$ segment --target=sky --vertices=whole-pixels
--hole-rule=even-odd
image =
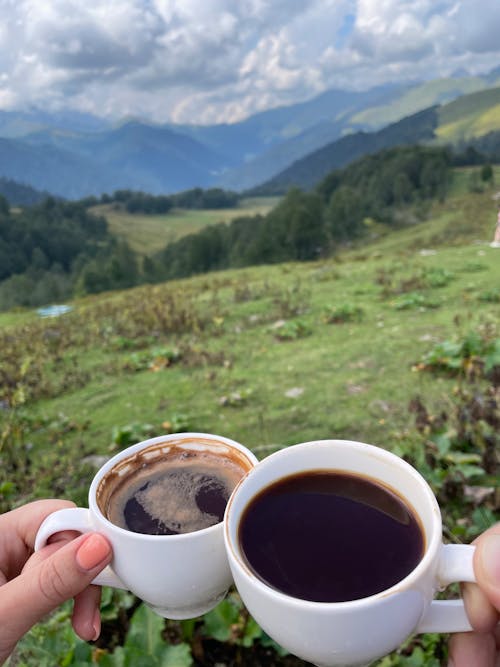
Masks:
[[[362,90],[384,83],[444,77],[463,71],[473,75],[487,72],[500,65],[500,0],[0,0],[0,110],[15,110],[37,107],[48,111],[77,110],[115,119],[133,116],[161,122],[208,124],[238,121],[258,111],[306,100],[330,88]]]

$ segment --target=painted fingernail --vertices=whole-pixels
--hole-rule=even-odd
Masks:
[[[485,537],[481,547],[481,558],[483,567],[490,584],[497,587],[500,586],[500,535],[496,534],[492,534]]]
[[[85,540],[78,550],[76,556],[76,560],[79,567],[83,570],[90,571],[100,564],[103,560],[109,556],[110,552],[110,545],[104,537],[98,534],[92,534]]]

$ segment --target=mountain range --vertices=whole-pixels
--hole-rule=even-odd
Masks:
[[[155,124],[139,119],[127,119],[117,123],[88,114],[68,111],[53,114],[36,109],[20,112],[0,110],[0,178],[10,179],[56,195],[72,199],[123,189],[140,190],[154,194],[177,192],[194,187],[216,187],[244,191],[268,181],[277,182],[283,187],[290,182],[289,168],[302,170],[310,181],[325,169],[330,170],[366,153],[400,142],[440,141],[454,143],[485,135],[500,128],[500,67],[483,76],[467,76],[377,87],[364,91],[330,90],[308,101],[258,113],[238,123],[207,126]]]

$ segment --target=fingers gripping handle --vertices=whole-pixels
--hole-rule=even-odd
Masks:
[[[50,537],[58,532],[68,530],[84,533],[94,532],[94,528],[91,524],[89,511],[84,508],[69,508],[57,511],[49,515],[41,525],[36,536],[34,548],[37,551],[43,548],[47,543]],[[126,587],[108,565],[92,582],[94,585],[109,586],[116,588],[126,589]]]
[[[422,633],[432,632],[437,633],[450,633],[471,631],[472,627],[469,620],[462,600],[434,600],[418,626],[417,632]],[[438,573],[438,586],[444,587],[454,582],[476,582],[473,566],[473,559],[475,547],[470,545],[444,545],[442,549],[440,565]]]

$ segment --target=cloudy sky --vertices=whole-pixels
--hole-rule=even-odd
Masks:
[[[49,110],[76,109],[116,118],[131,115],[164,121],[206,123],[231,122],[266,108],[308,99],[326,89],[336,87],[362,89],[390,81],[434,78],[465,70],[472,74],[486,72],[500,64],[500,0],[0,0],[0,109],[10,110],[36,106]]]

